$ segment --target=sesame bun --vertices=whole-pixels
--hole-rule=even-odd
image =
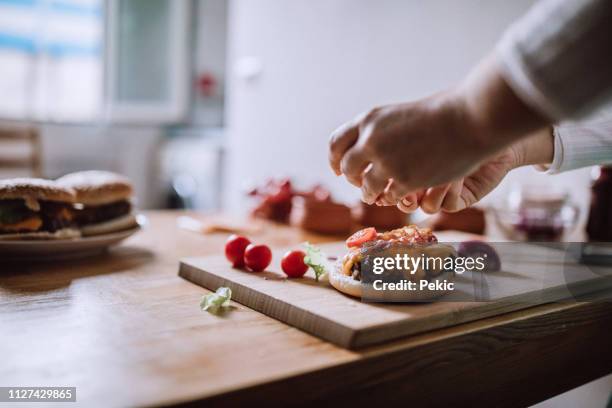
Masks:
[[[52,232],[47,232],[43,231],[37,232],[22,233],[0,234],[0,241],[5,241],[12,240],[10,241],[23,240],[57,240],[72,239],[81,237],[81,234],[79,230],[71,228],[67,228]]]
[[[139,225],[136,218],[133,214],[128,214],[128,215],[108,221],[100,223],[83,226],[81,229],[82,236],[89,236],[105,234],[121,231],[137,227]]]
[[[76,201],[85,205],[102,205],[124,200],[129,200],[133,194],[133,188],[131,182],[125,177],[115,173],[103,171],[84,171],[66,175],[58,179],[57,183],[61,185],[74,190],[76,194]]]
[[[53,181],[34,178],[16,178],[0,180],[0,200],[20,199],[29,200],[39,200],[63,202],[67,202],[71,203],[75,202],[75,191],[69,187],[61,185]]]

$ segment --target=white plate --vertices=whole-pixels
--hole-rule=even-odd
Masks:
[[[105,251],[110,247],[119,243],[139,231],[146,222],[146,218],[142,215],[137,215],[138,226],[127,230],[101,235],[77,238],[58,240],[33,240],[11,241],[0,241],[0,261],[11,260],[36,261],[57,259],[80,258],[90,256],[97,255]]]

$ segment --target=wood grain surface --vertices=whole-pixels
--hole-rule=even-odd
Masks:
[[[440,330],[356,351],[345,350],[232,301],[232,311],[220,317],[199,311],[199,299],[208,291],[177,276],[179,258],[219,253],[227,234],[200,235],[176,229],[177,212],[152,212],[148,228],[108,254],[88,260],[51,263],[0,263],[0,386],[77,386],[77,403],[64,406],[109,407],[205,404],[223,406],[265,404],[269,406],[351,402],[356,405],[412,402],[417,405],[441,405],[456,397],[458,401],[480,401],[491,406],[515,406],[537,402],[612,371],[612,308],[609,303],[551,304]],[[288,227],[269,225],[253,239],[279,247],[321,239]]]
[[[568,298],[577,295],[579,291],[583,294],[612,287],[611,271],[601,270],[599,275],[592,273],[591,268],[574,262],[564,262],[565,254],[561,249],[518,243],[497,245],[502,264],[502,271],[480,274],[465,273],[457,276],[454,291],[436,301],[425,303],[399,304],[363,302],[340,293],[323,280],[317,282],[311,270],[302,279],[287,279],[280,266],[283,250],[275,250],[272,264],[262,273],[253,273],[232,267],[222,254],[182,260],[179,275],[190,281],[214,291],[221,286],[231,287],[235,300],[258,311],[346,348],[358,348],[428,331]],[[324,253],[336,259],[342,259],[347,250],[344,241],[320,245]],[[467,237],[439,233],[440,242],[461,241]],[[478,299],[480,286],[486,286],[487,302]],[[452,301],[458,298],[465,301]]]

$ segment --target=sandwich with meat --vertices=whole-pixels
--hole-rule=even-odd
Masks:
[[[80,233],[74,219],[73,206],[76,198],[73,190],[52,181],[32,178],[17,178],[0,180],[0,240],[55,239],[67,239],[79,237]]]
[[[116,232],[133,228],[138,225],[134,214],[132,201],[133,193],[132,183],[125,177],[111,172],[101,171],[84,171],[66,175],[58,179],[57,183],[66,188],[73,190],[76,196],[76,203],[74,211],[74,218],[83,236],[89,236]]]
[[[339,260],[329,275],[329,280],[332,286],[341,292],[352,296],[387,301],[423,301],[432,300],[446,294],[448,290],[439,288],[433,289],[427,287],[416,290],[386,290],[382,291],[374,290],[373,281],[377,280],[388,283],[394,283],[412,281],[417,288],[423,280],[427,283],[446,282],[453,282],[455,274],[453,270],[444,269],[444,260],[450,257],[457,257],[456,251],[452,246],[438,243],[437,238],[430,229],[411,225],[381,233],[370,227],[357,232],[347,239],[348,251],[344,257]],[[399,257],[421,259],[419,266],[406,269],[394,269],[386,270],[380,274],[374,274],[372,267],[375,258],[390,258],[395,259]],[[441,262],[424,262],[425,258],[439,258]]]

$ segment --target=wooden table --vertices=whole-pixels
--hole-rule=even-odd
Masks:
[[[611,302],[551,304],[433,332],[358,351],[344,350],[235,303],[235,309],[222,318],[199,311],[199,300],[207,291],[177,277],[178,260],[182,257],[216,253],[222,249],[226,234],[199,235],[176,228],[176,212],[150,212],[150,226],[108,255],[81,261],[21,265],[0,263],[0,386],[76,386],[78,405],[99,406],[187,405],[205,401],[211,406],[308,404],[324,401],[330,404],[348,402],[356,405],[404,403],[410,401],[431,405],[515,406],[534,403],[612,372],[612,306]],[[307,240],[321,240],[292,228],[271,225],[254,239],[281,247]]]

